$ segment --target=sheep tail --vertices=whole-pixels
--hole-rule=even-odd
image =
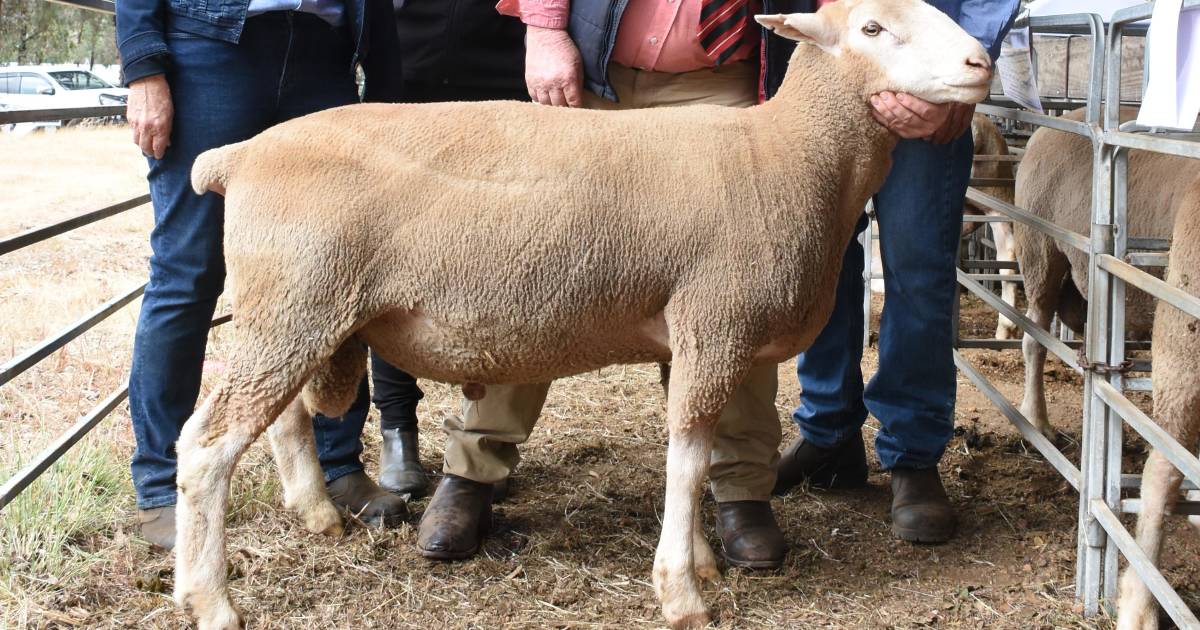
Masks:
[[[245,146],[243,142],[228,145],[203,152],[195,160],[191,173],[191,180],[193,189],[198,195],[210,191],[224,194],[231,174],[240,163]]]

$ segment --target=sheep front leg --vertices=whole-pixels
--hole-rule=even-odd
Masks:
[[[311,415],[298,395],[277,420],[267,431],[275,461],[279,471],[284,492],[284,506],[297,512],[309,532],[337,536],[343,532],[341,516],[327,494],[324,478],[318,460],[313,433]]]
[[[1043,371],[1047,350],[1028,333],[1023,336],[1022,348],[1024,357],[1025,384],[1023,401],[1020,409],[1022,413],[1043,435],[1052,440],[1056,437],[1053,427],[1049,423],[1045,396]],[[1049,328],[1052,311],[1031,304],[1026,316],[1043,329]]]
[[[671,420],[671,426],[667,458],[667,478],[662,529],[654,563],[653,581],[666,621],[675,630],[697,628],[708,625],[710,618],[700,591],[695,560],[697,545],[707,546],[706,540],[696,534],[700,492],[702,488],[710,455],[713,431],[711,422],[679,428]]]
[[[1181,473],[1163,456],[1156,450],[1151,453],[1143,470],[1141,490],[1141,507],[1137,522],[1137,543],[1156,566],[1161,550],[1164,517],[1175,501],[1182,479]],[[1118,630],[1158,630],[1158,605],[1152,594],[1133,569],[1127,567],[1121,579],[1118,603]]]
[[[666,621],[674,629],[705,627],[711,620],[701,594],[699,577],[712,578],[717,575],[715,557],[700,529],[699,500],[708,468],[716,421],[736,383],[731,379],[711,378],[721,374],[717,369],[697,369],[696,362],[676,351],[668,402],[669,443],[667,457],[667,475],[662,530],[654,562],[653,581]],[[696,374],[703,374],[708,379],[701,383]],[[729,369],[729,362],[721,366]]]
[[[177,444],[178,462],[177,482],[178,486],[176,563],[174,596],[177,602],[194,616],[200,630],[235,630],[243,627],[241,616],[234,607],[228,593],[226,578],[225,528],[226,507],[232,473],[237,461],[256,435],[230,422],[230,399],[227,388],[221,387],[212,393],[202,406],[185,425]]]

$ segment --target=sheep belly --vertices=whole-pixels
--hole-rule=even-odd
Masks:
[[[670,361],[666,325],[661,312],[649,318],[608,323],[602,328],[584,328],[545,330],[493,321],[486,323],[467,321],[449,323],[423,313],[397,310],[375,318],[356,334],[384,359],[418,377],[453,383],[474,382],[492,384],[542,382],[595,370],[609,365]]]

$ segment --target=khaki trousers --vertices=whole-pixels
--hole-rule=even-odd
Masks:
[[[711,486],[716,501],[768,500],[776,478],[775,470],[782,433],[775,402],[777,387],[777,365],[753,367],[719,418],[710,463]],[[494,483],[507,477],[519,462],[518,445],[528,439],[544,404],[550,383],[514,385],[488,385],[485,397],[478,401],[464,400],[462,418],[451,418],[444,423],[448,436],[444,459],[444,472],[484,483]],[[608,75],[621,102],[615,103],[586,92],[584,106],[596,109],[630,109],[698,104],[744,107],[757,103],[758,74],[754,63],[735,63],[717,68],[677,74],[640,71],[611,64]]]

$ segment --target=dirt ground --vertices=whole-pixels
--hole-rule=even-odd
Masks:
[[[280,505],[279,489],[265,444],[256,444],[237,470],[229,528],[232,591],[251,628],[656,628],[662,623],[648,579],[661,518],[666,435],[656,367],[614,367],[557,382],[515,477],[513,496],[496,506],[495,530],[478,558],[457,564],[430,564],[415,552],[415,523],[427,501],[413,502],[411,524],[385,531],[353,526],[336,541],[309,534]],[[1073,597],[1077,495],[964,378],[960,376],[956,434],[940,468],[962,519],[958,538],[944,546],[916,546],[894,540],[890,532],[888,476],[874,465],[868,489],[855,491],[800,490],[775,501],[775,510],[792,548],[783,569],[769,573],[732,569],[704,592],[719,628],[1107,628],[1109,619],[1083,619]],[[185,627],[186,620],[169,598],[173,572],[169,557],[153,554],[136,539],[131,488],[126,487],[101,523],[67,542],[86,568],[67,577],[22,572],[15,561],[0,593],[0,628],[135,627],[142,629]],[[146,214],[98,230],[111,263],[78,262],[69,241],[17,259],[0,259],[0,362],[82,312],[55,303],[31,318],[32,303],[75,278],[93,288],[92,299],[144,273]],[[117,323],[0,391],[0,415],[9,439],[0,452],[8,463],[31,455],[123,377],[134,308]],[[1050,410],[1067,457],[1078,461],[1081,380],[1052,360],[1047,368]],[[458,394],[446,385],[422,382],[428,395],[421,405],[422,456],[429,469],[440,470],[442,418],[457,412]],[[1172,535],[1164,559],[1167,577],[1193,606],[1200,604],[1200,569],[1194,537]],[[993,379],[1011,400],[1018,400],[1021,375],[1019,351],[967,351],[967,357]],[[780,365],[779,413],[789,441],[796,433],[788,418],[799,396],[792,363]],[[124,405],[97,433],[125,458],[132,447]],[[0,236],[49,219],[31,204],[0,213]],[[976,301],[964,300],[965,330],[985,337],[995,322]],[[209,383],[220,370],[224,340],[219,332],[209,353]],[[379,433],[368,424],[366,458],[374,471]],[[1130,471],[1145,449],[1129,439]],[[5,174],[23,165],[0,153]],[[125,142],[125,137],[107,129],[105,142]],[[711,499],[704,508],[713,545]],[[871,348],[863,369],[874,372],[875,352]],[[877,426],[871,419],[863,434],[871,439]],[[1172,534],[1184,531],[1183,522],[1172,522]]]

